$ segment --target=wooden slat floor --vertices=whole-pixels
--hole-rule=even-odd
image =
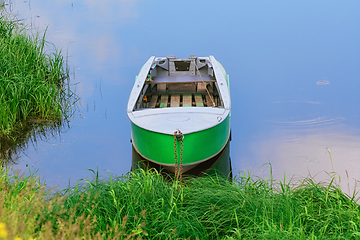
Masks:
[[[156,108],[161,107],[159,108],[174,107],[190,107],[194,106],[199,107],[214,107],[213,100],[214,102],[214,100],[213,96],[209,96],[208,94],[196,93],[192,94],[190,93],[178,94],[180,93],[175,93],[173,94],[160,94],[162,95],[154,94],[152,95],[150,101],[148,105],[148,108]]]

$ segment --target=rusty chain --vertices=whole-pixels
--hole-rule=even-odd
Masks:
[[[175,179],[177,176],[177,142],[176,135],[177,131],[175,131],[174,134],[174,146],[175,162]]]
[[[179,176],[180,182],[182,179],[183,161],[183,137],[184,139],[182,132],[179,130],[174,132],[174,145],[175,163],[175,176],[176,180]],[[177,153],[177,141],[180,141],[181,141],[181,145],[180,160],[180,166],[179,172],[178,174],[178,170]],[[180,140],[179,139],[177,135],[179,134],[180,136]]]
[[[181,150],[180,157],[181,155],[180,166],[180,182],[182,181],[182,177],[183,165],[183,136],[181,139]]]

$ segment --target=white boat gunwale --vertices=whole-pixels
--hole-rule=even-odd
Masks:
[[[134,85],[131,92],[128,103],[127,108],[127,112],[129,113],[133,111],[134,109],[140,93],[141,93],[143,86],[148,75],[148,73],[155,58],[155,56],[153,56],[148,59],[148,60],[143,66],[140,72],[137,77]]]

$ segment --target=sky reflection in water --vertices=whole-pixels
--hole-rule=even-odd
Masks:
[[[81,178],[92,176],[86,169],[106,169],[117,175],[129,172],[131,163],[130,124],[126,114],[126,106],[135,76],[148,58],[153,55],[160,56],[175,55],[179,57],[214,55],[222,64],[230,76],[232,100],[232,131],[231,154],[234,173],[250,170],[252,174],[269,177],[269,167],[259,167],[267,162],[271,162],[275,178],[282,179],[285,172],[289,177],[295,174],[303,176],[332,170],[327,147],[331,150],[335,170],[342,176],[348,171],[350,178],[360,179],[360,133],[359,129],[360,103],[360,2],[354,0],[345,2],[333,1],[270,2],[256,1],[239,1],[228,3],[217,1],[184,1],[180,2],[148,1],[62,1],[44,1],[32,0],[31,2],[15,1],[12,6],[14,12],[42,31],[48,26],[47,40],[63,50],[64,55],[68,54],[73,85],[80,98],[79,110],[71,121],[71,128],[58,137],[39,142],[35,148],[30,146],[15,167],[24,170],[26,164],[40,169],[40,173],[50,185],[65,187],[70,179],[72,183]]]

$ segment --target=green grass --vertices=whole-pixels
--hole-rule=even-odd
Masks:
[[[112,177],[101,180],[95,171],[93,180],[82,180],[74,187],[66,189],[56,195],[51,195],[43,191],[43,185],[38,182],[35,175],[22,179],[17,176],[11,178],[7,172],[0,177],[0,222],[4,223],[10,240],[17,236],[26,239],[32,237],[39,239],[60,239],[60,236],[67,236],[66,239],[235,239],[360,239],[360,217],[359,206],[356,202],[355,196],[351,197],[343,193],[333,180],[327,183],[315,183],[312,179],[308,178],[286,183],[269,179],[258,179],[245,175],[238,175],[233,182],[229,182],[220,177],[189,178],[181,183],[164,180],[163,176],[155,171],[140,170],[118,178]]]
[[[56,121],[62,119],[71,106],[69,98],[69,87],[67,83],[68,75],[64,65],[64,60],[59,50],[51,53],[45,51],[46,45],[45,36],[33,35],[26,34],[25,28],[21,28],[7,17],[1,16],[0,19],[0,117],[0,137],[8,137],[15,133],[20,131],[23,123],[35,119],[42,119],[48,121]]]

